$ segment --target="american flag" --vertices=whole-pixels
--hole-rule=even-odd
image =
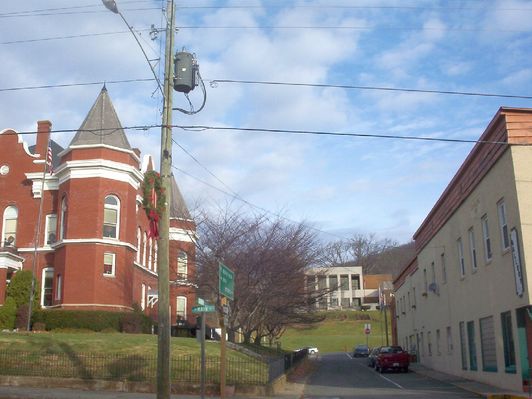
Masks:
[[[46,164],[48,165],[48,170],[51,175],[53,174],[52,154],[52,150],[51,147],[48,147],[47,154]]]

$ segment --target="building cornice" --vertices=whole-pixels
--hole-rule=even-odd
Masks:
[[[43,185],[43,172],[32,172],[30,173],[25,173],[26,178],[32,181],[32,190],[33,198],[40,198],[42,193]],[[57,176],[46,173],[44,181],[44,191],[57,191],[59,187],[59,180]]]
[[[182,229],[180,228],[170,227],[169,232],[169,239],[174,241],[189,242],[193,243],[197,242],[197,237],[193,230],[188,230]]]
[[[137,252],[137,247],[129,243],[117,240],[97,238],[92,238],[88,239],[65,239],[58,241],[52,245],[53,249],[59,248],[65,245],[72,244],[91,244],[108,245],[113,246],[126,247],[131,249]]]
[[[13,269],[21,269],[22,267],[22,263],[23,263],[25,259],[24,258],[12,253],[8,251],[0,251],[0,269],[12,268]]]
[[[133,166],[118,162],[102,159],[94,159],[92,160],[84,160],[68,161],[59,166],[55,172],[59,179],[59,185],[60,185],[72,179],[97,178],[103,178],[128,183],[137,191],[143,178],[143,174]]]

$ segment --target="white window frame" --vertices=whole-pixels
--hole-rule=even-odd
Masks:
[[[64,195],[61,201],[61,205],[60,236],[60,240],[64,240],[66,237],[67,229],[68,207],[68,202],[67,197],[68,196]]]
[[[61,300],[62,294],[62,275],[60,274],[58,274],[56,278],[56,283],[55,298],[57,301]]]
[[[187,278],[188,274],[188,254],[184,251],[179,249],[177,259],[177,275],[178,279],[184,279],[181,277]]]
[[[464,255],[462,238],[460,236],[457,240],[458,259],[459,263],[460,276],[461,278],[465,277],[465,262]]]
[[[2,234],[2,242],[0,246],[5,246],[7,242],[6,232],[7,220],[15,220],[15,230],[13,235],[14,239],[9,245],[14,247],[16,244],[17,233],[18,221],[18,209],[15,205],[11,205],[6,207],[3,213]]]
[[[148,237],[146,232],[144,232],[143,250],[142,264],[145,268],[146,267],[147,253],[147,245]]]
[[[146,284],[142,283],[141,286],[141,299],[140,304],[141,310],[145,310],[146,306]]]
[[[177,320],[187,320],[187,297],[185,296],[177,296],[176,299],[176,316]],[[182,316],[179,312],[179,303],[181,299],[184,306],[183,313]],[[180,317],[181,315],[181,319]]]
[[[120,202],[119,198],[115,195],[107,195],[104,199],[104,216],[103,227],[102,232],[103,238],[112,239],[119,239],[120,223]],[[105,223],[105,211],[107,210],[116,211],[116,220],[112,223]],[[105,234],[105,225],[114,226],[115,234],[107,236]],[[116,201],[116,204],[108,204],[107,201],[108,199],[112,199]]]
[[[489,223],[488,219],[487,214],[486,214],[482,216],[481,220],[483,236],[484,254],[484,258],[486,263],[487,263],[492,260],[493,254],[493,250],[489,232]]]
[[[106,277],[115,277],[116,273],[116,254],[114,253],[108,252],[104,252],[104,264],[103,262],[104,267],[103,276]],[[110,255],[112,260],[111,264],[112,268],[112,269],[111,273],[106,273],[105,270],[105,261],[106,255]]]
[[[141,254],[142,236],[142,232],[140,227],[138,227],[137,230],[137,247],[136,262],[140,264]]]
[[[42,269],[41,278],[41,292],[40,305],[43,307],[48,307],[53,305],[53,292],[54,272],[54,268],[49,266]],[[50,287],[49,287],[52,304],[48,305],[44,305],[45,292],[46,288],[45,284],[46,280],[46,275],[51,273],[51,277],[47,280],[52,282]]]
[[[156,274],[157,273],[158,263],[157,264],[158,252],[158,244],[157,240],[155,240],[154,247],[154,257],[153,270]]]
[[[150,237],[148,243],[148,269],[151,270],[152,270],[153,260],[153,239],[154,238]]]
[[[57,214],[49,214],[47,215],[46,216],[45,222],[44,239],[44,244],[45,246],[49,246],[57,241]],[[51,241],[49,240],[50,234],[54,233],[55,239],[56,240]]]
[[[510,247],[510,239],[507,219],[506,210],[506,206],[503,198],[497,204],[497,210],[499,222],[501,242],[502,251],[507,251]]]
[[[474,271],[475,273],[478,268],[477,251],[476,252],[475,236],[473,227],[471,227],[468,231],[469,242],[470,254],[472,269],[473,273]]]

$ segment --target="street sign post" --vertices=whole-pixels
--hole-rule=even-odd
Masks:
[[[226,297],[231,300],[234,300],[234,272],[222,263],[219,263],[219,290],[220,294]]]
[[[215,305],[206,303],[204,299],[198,297],[198,305],[192,307],[192,314],[200,314],[201,322],[200,334],[201,354],[201,370],[200,379],[201,399],[205,398],[205,377],[206,373],[205,354],[205,335],[206,331],[205,320],[206,316],[205,313],[210,313],[215,312]]]

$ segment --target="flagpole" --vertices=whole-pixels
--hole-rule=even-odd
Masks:
[[[34,239],[34,249],[32,269],[32,274],[30,294],[28,310],[27,327],[27,331],[31,331],[31,322],[33,302],[34,298],[35,282],[36,280],[35,275],[37,260],[38,241],[39,241],[40,234],[42,222],[43,205],[44,201],[45,181],[47,171],[49,151],[50,139],[49,135],[48,138],[44,156],[44,163],[42,179],[41,194],[40,200],[38,217],[37,226]],[[52,167],[52,160],[50,155],[50,172]]]

